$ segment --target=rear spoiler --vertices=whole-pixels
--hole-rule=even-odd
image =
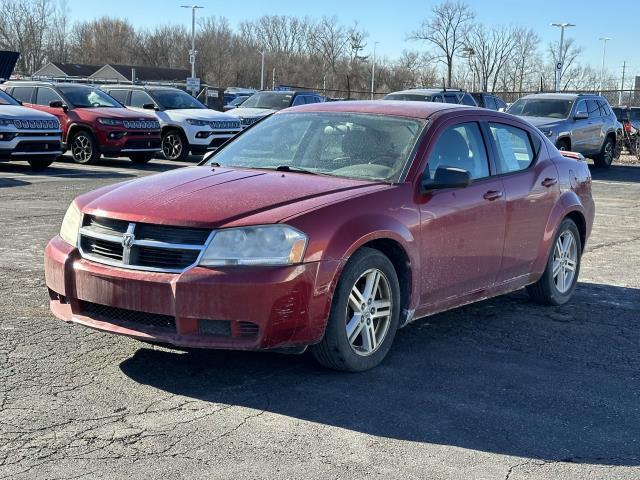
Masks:
[[[584,156],[580,153],[576,152],[561,150],[560,153],[563,157],[568,158],[570,158],[579,161],[586,161]]]

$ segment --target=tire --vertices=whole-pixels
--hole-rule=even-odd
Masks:
[[[576,287],[580,270],[582,250],[581,238],[576,224],[570,219],[566,217],[561,224],[555,236],[544,274],[536,283],[527,287],[527,291],[532,299],[537,302],[546,305],[558,306],[567,303],[570,299]],[[573,274],[570,280],[559,286],[560,280],[560,275],[567,273],[566,267],[570,266],[573,261]],[[568,256],[562,257],[563,247],[570,236],[573,243],[568,246]],[[557,269],[556,262],[560,262],[560,271],[554,277],[554,263]],[[568,280],[565,275],[564,280]]]
[[[187,140],[183,133],[181,131],[173,129],[165,131],[162,135],[161,146],[162,144],[162,152],[167,160],[178,161],[183,161],[187,159],[189,152]]]
[[[373,368],[382,362],[391,348],[399,324],[400,308],[400,289],[397,275],[392,263],[385,255],[374,249],[362,248],[353,255],[346,265],[337,284],[324,337],[320,343],[312,346],[311,350],[315,358],[321,365],[336,370],[352,372],[360,372]],[[367,285],[376,284],[376,278],[378,286],[369,298],[363,298],[362,292],[366,295]],[[354,307],[353,293],[357,288],[361,303],[357,311]],[[351,342],[348,337],[349,323],[353,326]],[[364,316],[357,312],[366,311]]]
[[[51,165],[55,160],[55,158],[36,158],[32,159],[29,159],[28,162],[30,166],[33,170],[41,170],[45,169]]]
[[[95,138],[91,132],[85,130],[81,130],[76,133],[74,133],[69,144],[72,157],[75,162],[81,164],[92,164],[98,161],[100,157],[100,155]]]
[[[565,139],[561,139],[557,141],[557,149],[563,151],[569,151],[570,149],[570,144],[569,140]]]
[[[141,153],[139,154],[135,154],[129,155],[129,158],[133,163],[138,164],[144,164],[149,162],[154,156],[154,154],[145,153]]]
[[[598,168],[609,168],[614,160],[615,154],[615,142],[609,137],[607,137],[602,147],[600,154],[594,157],[594,166]]]

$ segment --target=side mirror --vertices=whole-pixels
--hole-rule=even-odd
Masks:
[[[69,110],[68,109],[68,106],[61,101],[59,100],[55,101],[53,101],[49,102],[49,107],[52,108],[57,108],[62,109],[65,111]]]
[[[151,110],[156,110],[156,105],[152,103],[146,103],[148,104],[143,104],[142,108],[144,109]]]
[[[432,179],[425,175],[421,183],[421,192],[424,193],[433,190],[452,188],[463,188],[469,186],[471,183],[471,176],[469,172],[460,168],[448,167],[438,167]]]
[[[579,111],[578,110],[574,116],[574,120],[581,120],[588,119],[589,117],[588,113],[586,111],[582,110]]]

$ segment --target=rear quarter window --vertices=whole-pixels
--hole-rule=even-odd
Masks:
[[[500,173],[510,173],[525,170],[532,164],[535,159],[540,147],[539,138],[537,147],[535,149],[532,141],[532,137],[526,130],[509,125],[498,123],[489,123],[490,132],[497,148],[498,156],[497,166]]]

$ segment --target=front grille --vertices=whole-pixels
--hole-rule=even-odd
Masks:
[[[161,142],[159,138],[152,138],[154,139],[140,140],[136,139],[136,140],[131,139],[126,141],[123,149],[140,149],[157,148],[161,148]]]
[[[175,333],[176,329],[175,317],[171,316],[124,309],[84,301],[80,301],[80,306],[81,314],[88,317],[108,322],[116,325],[123,326],[140,325],[153,328],[169,330]]]
[[[58,141],[39,141],[37,142],[21,142],[15,147],[14,152],[21,152],[25,153],[34,152],[41,152],[50,151],[55,152],[61,150],[61,143]]]
[[[127,268],[178,273],[196,264],[211,235],[211,230],[128,222],[89,215],[85,215],[80,233],[79,249],[83,257],[96,262]]]

